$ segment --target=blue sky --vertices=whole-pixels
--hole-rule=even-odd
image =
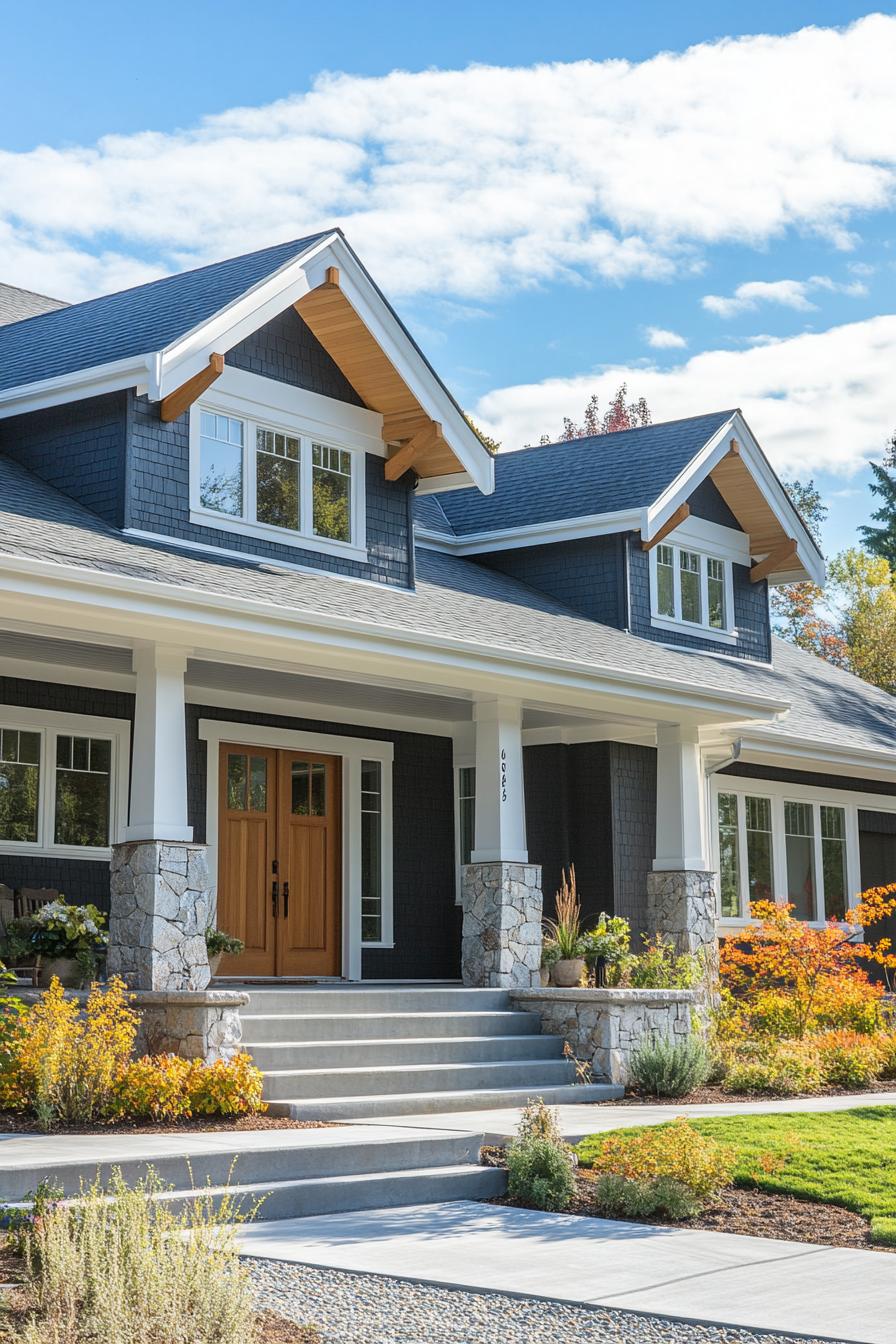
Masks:
[[[623,377],[634,395],[646,393],[657,420],[740,403],[780,472],[818,478],[833,509],[826,542],[832,550],[851,543],[869,508],[864,463],[896,428],[896,251],[892,239],[896,193],[896,22],[891,11],[851,4],[569,3],[342,4],[337,12],[297,3],[161,3],[143,10],[95,2],[82,6],[53,3],[4,10],[4,77],[0,84],[0,279],[75,299],[340,222],[462,402],[509,447],[558,429],[563,413],[579,414],[592,388],[605,397]]]

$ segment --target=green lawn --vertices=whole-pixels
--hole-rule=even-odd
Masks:
[[[840,1112],[759,1114],[692,1120],[694,1129],[734,1147],[737,1153],[735,1184],[838,1205],[869,1218],[873,1240],[881,1244],[896,1246],[896,1106],[875,1106]],[[606,1134],[595,1134],[583,1140],[577,1149],[582,1166],[589,1167]]]

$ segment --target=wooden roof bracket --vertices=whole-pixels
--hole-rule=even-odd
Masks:
[[[658,544],[690,516],[690,508],[686,501],[678,507],[669,518],[650,539],[642,539],[642,549],[647,552]]]
[[[171,422],[179,418],[223,372],[226,358],[220,353],[211,353],[208,367],[202,370],[161,400],[160,419],[165,422]]]
[[[752,566],[750,573],[750,583],[756,583],[797,557],[797,540],[789,537],[787,540],[768,554],[763,560]]]
[[[442,437],[442,426],[437,422],[431,422],[419,431],[385,461],[384,474],[387,480],[394,481],[400,478],[422,454]]]

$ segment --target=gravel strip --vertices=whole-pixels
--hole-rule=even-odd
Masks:
[[[260,1308],[272,1309],[299,1323],[318,1327],[321,1344],[534,1344],[693,1344],[788,1344],[798,1337],[741,1328],[690,1324],[603,1307],[579,1307],[541,1300],[420,1285],[392,1278],[250,1258],[248,1263]],[[805,1344],[820,1344],[800,1336]]]

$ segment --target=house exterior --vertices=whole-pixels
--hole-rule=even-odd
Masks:
[[[0,286],[0,884],[53,888],[111,911],[110,963],[143,990],[201,990],[209,981],[201,932],[210,920],[246,941],[246,953],[221,969],[229,977],[444,980],[500,985],[537,983],[542,892],[548,909],[563,866],[575,862],[585,912],[616,910],[639,932],[663,929],[691,948],[743,926],[751,897],[790,899],[807,920],[840,915],[862,887],[896,878],[896,707],[891,697],[773,637],[769,617],[770,586],[824,576],[822,557],[738,409],[615,434],[491,456],[340,232],[330,231],[73,306]]]

